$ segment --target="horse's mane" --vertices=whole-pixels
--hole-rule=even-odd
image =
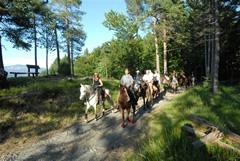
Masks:
[[[84,85],[87,90],[91,93],[94,93],[94,89],[89,85]]]

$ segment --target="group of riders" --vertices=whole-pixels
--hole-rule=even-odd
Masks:
[[[137,105],[137,101],[135,85],[138,85],[140,90],[142,87],[143,83],[149,87],[152,94],[154,89],[158,90],[160,92],[161,85],[160,75],[157,69],[154,74],[153,74],[151,70],[146,70],[144,75],[141,75],[140,71],[138,70],[137,69],[135,77],[130,76],[130,71],[127,67],[125,70],[125,74],[122,76],[121,81],[120,83],[126,87],[128,94],[134,104]],[[103,82],[97,72],[94,73],[93,84],[93,88],[98,92],[99,103],[101,106],[104,95],[103,86]],[[180,76],[178,76],[175,70],[174,70],[172,74],[170,76],[168,72],[165,72],[163,79],[163,85],[165,85],[164,82],[165,79],[168,82],[172,81],[171,82],[173,85],[178,86],[178,81],[179,77],[181,82],[181,77],[183,81],[187,79],[183,70],[180,72]],[[192,75],[191,79],[195,79],[195,78],[192,73]],[[155,80],[155,85],[154,83]]]

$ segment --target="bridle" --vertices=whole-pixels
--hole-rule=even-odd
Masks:
[[[94,95],[90,97],[89,95],[90,94],[86,92],[86,101],[89,102],[97,95],[97,93],[96,91]],[[83,87],[86,88],[88,87]]]

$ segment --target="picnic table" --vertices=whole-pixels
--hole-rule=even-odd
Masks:
[[[28,69],[28,72],[10,72],[10,74],[14,74],[14,75],[16,79],[17,75],[22,74],[28,74],[28,76],[29,78],[31,74],[32,75],[34,79],[35,74],[37,77],[39,73],[38,70],[39,69],[41,68],[37,65],[27,65],[29,64],[26,65]],[[35,69],[35,72],[30,72],[31,67],[32,68]]]

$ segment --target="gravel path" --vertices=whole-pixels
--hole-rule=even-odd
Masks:
[[[53,135],[48,137],[44,137],[36,142],[16,152],[12,152],[4,156],[0,156],[0,161],[20,161],[24,160],[29,161],[52,161],[56,160],[58,161],[77,160],[81,161],[108,160],[121,160],[121,158],[128,154],[129,150],[134,149],[134,144],[138,142],[139,136],[143,134],[141,129],[146,126],[144,122],[149,114],[149,113],[141,108],[136,112],[136,123],[131,125],[127,125],[124,129],[120,127],[121,121],[121,113],[118,111],[113,113],[109,113],[105,116],[97,121],[94,120],[86,124],[81,122],[76,123],[64,129],[59,130]],[[177,95],[167,92],[166,94],[162,93],[158,99],[154,101],[154,105],[152,111],[153,112],[159,109],[167,103],[171,101]],[[139,105],[143,104],[140,100]],[[180,93],[184,90],[180,89]]]

